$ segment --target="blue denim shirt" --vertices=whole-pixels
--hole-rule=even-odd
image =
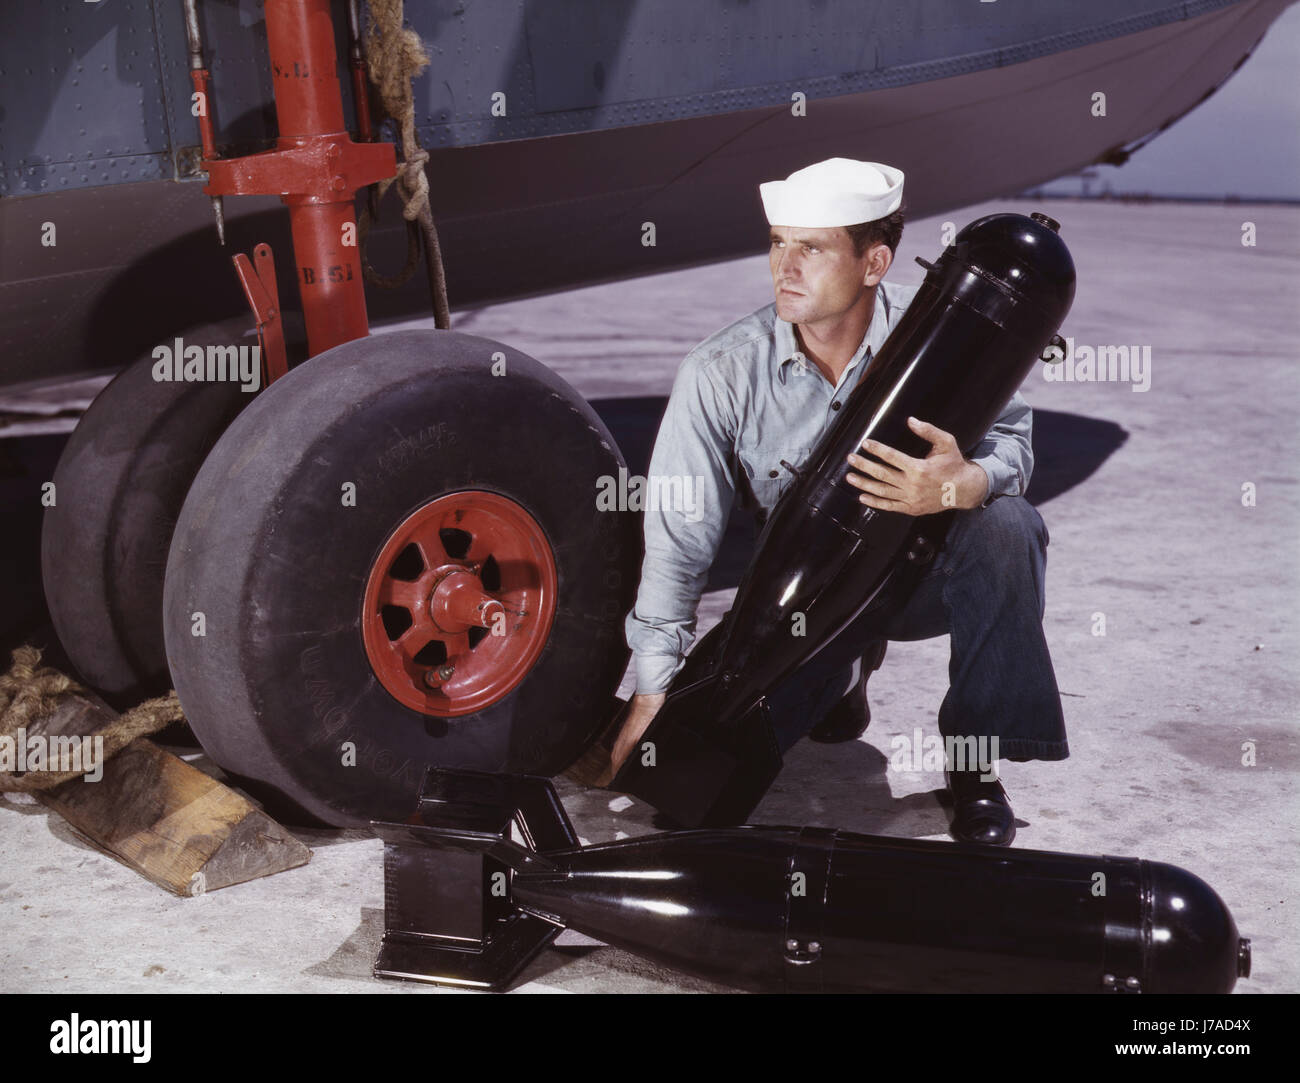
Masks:
[[[738,491],[765,518],[795,477],[781,462],[801,467],[919,288],[880,283],[866,336],[835,387],[801,352],[793,325],[779,318],[772,303],[716,333],[694,348],[680,366],[656,441],[645,486],[645,554],[636,603],[624,626],[633,653],[637,693],[650,694],[666,690],[694,638],[696,610]],[[1018,391],[970,458],[989,474],[985,506],[999,495],[1023,495],[1032,471],[1031,410]]]

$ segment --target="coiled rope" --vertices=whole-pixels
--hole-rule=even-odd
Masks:
[[[70,677],[51,667],[40,667],[42,651],[30,645],[13,650],[11,667],[0,676],[0,738],[10,737],[17,741],[24,737],[19,731],[35,725],[55,711],[64,701],[88,691]],[[96,737],[103,737],[103,763],[137,738],[155,733],[184,718],[176,693],[173,689],[167,695],[148,700],[118,716],[90,734],[77,735],[83,743]],[[55,771],[45,770],[19,773],[15,770],[0,770],[0,792],[31,792],[47,789],[82,775],[96,764],[85,764],[84,770]]]
[[[420,146],[416,131],[412,82],[431,62],[418,33],[404,26],[404,0],[368,0],[370,18],[365,40],[365,56],[370,80],[377,90],[382,110],[397,126],[403,160],[394,179],[378,182],[375,208],[395,182],[403,202],[403,216],[408,224],[408,251],[406,267],[397,276],[385,277],[376,272],[365,257],[365,239],[372,223],[370,207],[363,207],[359,229],[364,273],[368,281],[385,288],[396,288],[409,280],[416,264],[417,231],[423,242],[436,327],[446,329],[451,326],[440,244],[429,201],[429,188],[425,168],[430,154]]]

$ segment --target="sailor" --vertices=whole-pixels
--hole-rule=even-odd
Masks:
[[[735,499],[764,519],[863,376],[918,289],[886,282],[903,230],[903,172],[877,163],[832,157],[759,187],[768,222],[774,301],[718,332],[691,350],[678,371],[652,455],[649,476],[694,479],[695,508],[660,505],[644,515],[645,555],[636,603],[626,622],[637,688],[611,754],[611,778],[659,709],[694,637],[696,609]],[[957,508],[946,543],[907,602],[890,618],[883,640],[869,638],[853,624],[769,697],[771,719],[783,754],[802,737],[828,742],[857,740],[869,724],[866,682],[883,658],[886,643],[950,635],[950,686],[937,715],[947,749],[991,748],[993,765],[976,756],[948,758],[945,773],[953,804],[952,836],[963,841],[1008,846],[1015,835],[1014,812],[994,767],[998,756],[1014,761],[1064,759],[1069,755],[1059,694],[1042,626],[1047,530],[1039,513],[1023,498],[1032,470],[1031,410],[1018,391],[968,459],[950,434],[917,417],[908,426],[931,446],[925,458],[914,458],[870,440],[864,447],[884,465],[855,454],[846,464],[846,477],[869,507],[919,516]]]

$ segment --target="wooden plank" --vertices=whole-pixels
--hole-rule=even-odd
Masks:
[[[91,842],[158,885],[180,896],[195,895],[305,864],[310,858],[310,850],[243,796],[146,739],[138,738],[103,765],[103,778],[94,782],[76,778],[34,795],[58,813]],[[56,710],[28,731],[34,735],[86,735],[103,728],[115,713],[94,695],[80,694],[66,697]]]

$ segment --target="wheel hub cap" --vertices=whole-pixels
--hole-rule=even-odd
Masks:
[[[488,491],[468,490],[436,498],[409,515],[388,538],[370,569],[366,585],[361,626],[366,653],[378,681],[401,703],[425,714],[450,718],[479,711],[504,697],[520,683],[542,652],[554,618],[558,584],[554,558],[544,531],[532,516],[513,500]]]

